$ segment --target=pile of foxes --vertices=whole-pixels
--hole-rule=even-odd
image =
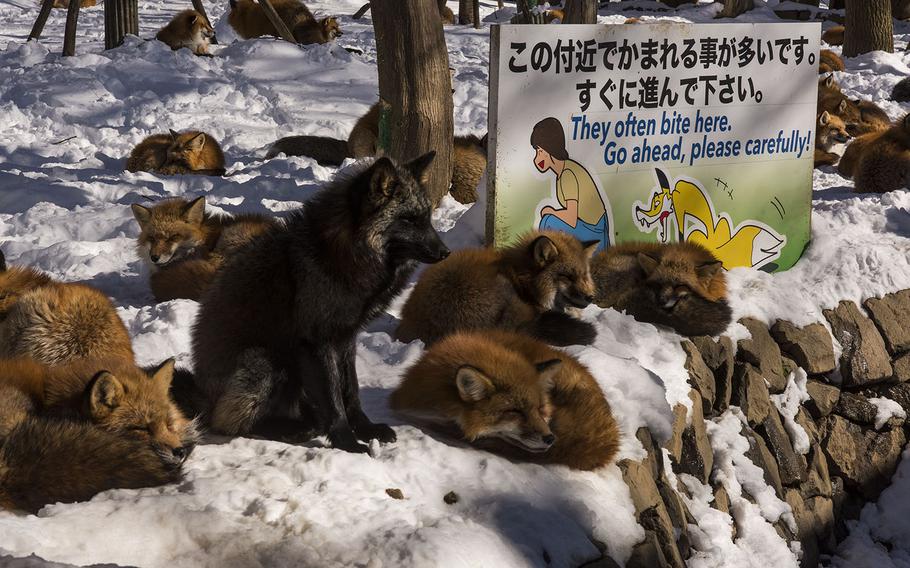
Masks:
[[[230,436],[249,435],[294,442],[325,435],[334,448],[366,454],[368,441],[395,442],[396,434],[388,425],[373,423],[361,409],[355,363],[355,337],[403,291],[418,263],[430,263],[405,304],[397,336],[404,341],[422,339],[428,348],[390,396],[390,405],[403,419],[515,460],[563,465],[588,471],[612,463],[621,437],[607,400],[591,373],[570,355],[551,346],[593,343],[597,330],[578,313],[592,302],[626,311],[635,317],[697,335],[721,333],[730,322],[723,270],[709,251],[692,244],[625,244],[594,255],[597,245],[560,232],[532,232],[508,249],[469,249],[450,253],[431,224],[432,202],[425,174],[436,153],[431,152],[403,165],[384,157],[353,165],[284,220],[257,215],[210,215],[203,197],[131,205],[140,229],[137,251],[148,266],[154,299],[191,298],[201,303],[192,332],[193,370],[175,370],[173,359],[147,369],[137,367],[127,332],[108,297],[87,285],[59,282],[29,267],[1,265],[0,289],[0,506],[33,511],[48,503],[84,500],[101,490],[158,485],[176,481],[199,436],[198,427]],[[205,148],[205,136],[173,139]]]
[[[850,98],[843,94],[832,72],[845,70],[843,62],[832,50],[821,50],[819,73],[831,73],[820,79],[818,91],[815,162],[816,167],[825,165],[836,166],[841,176],[854,179],[854,191],[861,193],[881,193],[907,187],[910,170],[910,113],[894,124],[885,112],[871,101]],[[844,26],[835,26],[825,31],[821,39],[830,45],[843,45]],[[910,101],[910,80],[904,79],[895,86],[892,92],[892,99],[901,102]]]

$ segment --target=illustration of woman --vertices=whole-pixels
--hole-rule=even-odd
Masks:
[[[539,172],[552,171],[556,177],[555,196],[561,208],[557,209],[551,206],[545,206],[540,210],[541,218],[538,227],[542,230],[560,230],[572,234],[582,241],[600,240],[598,251],[610,246],[609,220],[606,206],[590,173],[579,163],[570,159],[566,149],[564,129],[558,119],[551,117],[539,121],[534,127],[530,139],[531,146],[535,149],[534,164]]]

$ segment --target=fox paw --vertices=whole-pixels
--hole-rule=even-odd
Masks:
[[[394,430],[386,424],[366,422],[354,425],[354,431],[359,439],[365,441],[369,441],[375,439],[382,443],[389,443],[397,441],[397,436]]]
[[[353,432],[349,429],[331,431],[328,437],[332,447],[338,449],[351,453],[369,453],[369,449],[366,445],[359,443]]]

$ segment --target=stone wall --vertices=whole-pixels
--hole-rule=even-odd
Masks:
[[[705,423],[720,416],[731,406],[738,406],[746,418],[741,433],[751,445],[747,457],[763,470],[765,481],[794,512],[796,532],[782,521],[774,526],[787,541],[799,540],[803,553],[801,566],[818,566],[819,554],[832,553],[847,533],[846,521],[857,518],[864,503],[875,499],[890,482],[909,432],[903,418],[893,417],[876,427],[877,407],[869,400],[891,399],[910,415],[910,315],[910,290],[867,301],[861,307],[849,301],[823,313],[842,351],[837,361],[829,329],[820,323],[799,327],[781,320],[769,328],[754,319],[740,320],[752,336],[735,344],[729,337],[700,337],[684,341],[693,407],[689,421],[684,406],[675,407],[673,436],[661,448],[646,428],[636,434],[649,455],[642,463],[625,460],[618,465],[630,490],[639,522],[646,531],[646,539],[636,547],[627,565],[634,568],[683,567],[691,551],[687,525],[695,523],[683,500],[667,479],[663,464],[665,448],[673,473],[691,475],[714,488],[714,507],[729,513],[730,501],[726,489],[711,476],[714,458]],[[781,414],[770,396],[785,391],[790,373],[800,367],[806,372],[808,398],[799,407],[794,420],[809,435],[808,453],[796,451]],[[606,558],[589,565],[604,567],[616,565]]]

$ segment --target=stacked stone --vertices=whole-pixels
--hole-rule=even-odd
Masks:
[[[674,425],[670,439],[661,447],[646,428],[635,434],[649,455],[643,462],[624,460],[619,464],[647,538],[636,546],[627,567],[683,567],[691,552],[687,525],[695,523],[683,500],[666,478],[663,449],[667,453],[673,473],[691,475],[714,488],[714,507],[729,513],[729,495],[711,476],[714,459],[705,424],[732,406],[739,406],[746,421],[741,433],[750,441],[749,459],[763,470],[767,484],[793,509],[797,533],[780,521],[775,527],[784,539],[801,542],[802,566],[818,566],[819,553],[833,553],[838,541],[846,536],[846,521],[857,518],[864,503],[877,499],[895,471],[910,428],[903,418],[893,417],[876,429],[877,408],[869,398],[889,398],[910,414],[910,290],[868,300],[861,307],[846,301],[823,313],[832,332],[821,322],[802,327],[780,320],[769,328],[755,319],[739,320],[752,336],[735,344],[729,337],[699,337],[682,342],[690,384],[691,413],[682,404],[673,409]],[[808,398],[794,419],[806,432],[810,442],[807,454],[797,453],[771,396],[785,391],[789,374],[798,367],[806,371]],[[589,566],[608,567],[615,565],[607,557]],[[831,332],[841,348],[838,361]]]

